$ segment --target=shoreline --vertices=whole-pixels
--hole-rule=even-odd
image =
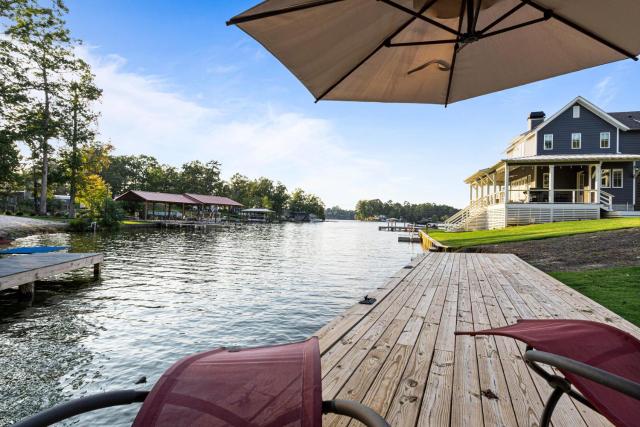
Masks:
[[[0,239],[13,240],[23,237],[27,237],[32,235],[39,234],[53,233],[63,231],[67,229],[68,223],[61,221],[53,221],[16,216],[0,215]]]

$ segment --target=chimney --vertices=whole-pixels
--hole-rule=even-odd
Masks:
[[[531,112],[529,115],[528,120],[529,130],[533,129],[542,123],[545,119],[545,113],[542,111],[539,111],[535,112]]]

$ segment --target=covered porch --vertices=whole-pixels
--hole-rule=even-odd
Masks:
[[[469,206],[444,222],[453,230],[470,230],[500,228],[508,226],[560,221],[599,219],[602,211],[608,214],[618,210],[633,210],[637,182],[634,177],[634,163],[640,160],[640,155],[616,155],[546,155],[504,159],[492,166],[478,171],[465,180],[469,187]]]

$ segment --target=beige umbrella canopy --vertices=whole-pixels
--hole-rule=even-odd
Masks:
[[[284,64],[309,90],[317,100],[344,100],[446,104],[578,70],[627,58],[635,59],[640,52],[640,1],[635,0],[272,0],[268,0],[229,20],[258,41]]]

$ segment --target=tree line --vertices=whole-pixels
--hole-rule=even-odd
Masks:
[[[29,190],[32,195],[31,209],[41,215],[49,213],[48,205],[54,194],[68,194],[70,198],[70,216],[74,218],[76,202],[88,206],[90,214],[97,215],[111,202],[111,197],[130,189],[180,193],[187,192],[228,196],[248,207],[266,207],[282,214],[285,209],[300,210],[324,217],[324,205],[318,197],[298,189],[290,193],[282,183],[265,178],[251,179],[238,174],[225,181],[220,178],[220,163],[212,160],[208,162],[192,161],[178,167],[162,164],[149,155],[121,156],[113,155],[114,147],[100,139],[98,107],[102,94],[89,65],[75,54],[80,41],[72,37],[64,19],[68,11],[62,0],[53,0],[50,7],[44,7],[36,0],[0,0],[0,148],[0,194],[8,195],[15,191]],[[24,146],[29,155],[22,157],[18,146]]]
[[[359,200],[356,205],[355,214],[355,218],[359,220],[365,220],[376,219],[381,216],[399,219],[409,222],[421,223],[442,221],[459,211],[452,206],[429,203],[412,204],[408,202],[400,203],[391,201],[383,202],[379,199],[372,200]]]

